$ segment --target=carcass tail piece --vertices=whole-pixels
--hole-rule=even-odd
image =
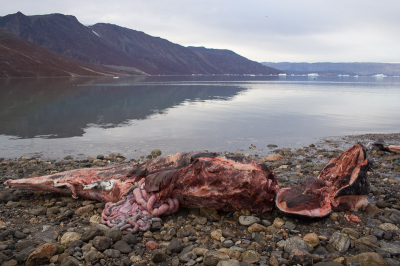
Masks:
[[[366,196],[369,192],[369,183],[367,179],[367,171],[369,170],[371,162],[366,159],[366,153],[364,148],[361,144],[357,144],[344,153],[337,159],[331,161],[321,172],[317,178],[310,178],[301,184],[295,187],[282,189],[278,192],[276,200],[276,205],[279,210],[285,213],[311,217],[323,217],[334,211],[357,210],[364,207],[368,204]]]
[[[45,176],[15,180],[9,180],[4,183],[12,188],[18,189],[35,190],[71,195],[75,198],[80,197],[106,202],[117,202],[131,189],[134,184],[134,180],[126,180],[122,182],[121,178],[126,176],[132,168],[132,166],[128,164],[101,168],[94,168],[74,170]]]

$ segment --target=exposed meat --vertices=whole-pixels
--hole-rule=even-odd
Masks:
[[[294,187],[282,189],[278,192],[276,202],[277,208],[286,213],[316,217],[322,217],[327,215],[333,211],[356,210],[366,206],[368,203],[366,196],[369,191],[369,184],[367,178],[367,171],[370,167],[370,163],[366,158],[366,152],[362,145],[360,144],[354,146],[342,154],[339,158],[331,160],[320,173],[318,178],[309,178],[304,183]]]
[[[110,167],[75,170],[46,176],[16,180],[9,180],[5,183],[13,188],[39,190],[60,193],[108,202],[102,214],[102,223],[115,227],[135,232],[139,230],[148,230],[155,216],[177,212],[179,205],[189,208],[195,208],[204,207],[227,211],[246,209],[259,212],[270,211],[274,206],[274,200],[278,187],[274,174],[263,164],[259,164],[243,156],[234,156],[229,159],[219,157],[214,153],[180,153],[141,164],[128,164]]]

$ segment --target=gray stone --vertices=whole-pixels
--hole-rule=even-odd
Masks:
[[[173,239],[167,247],[167,251],[168,250],[174,253],[178,253],[182,251],[183,247],[182,244],[182,240],[180,239],[174,239],[174,241]]]
[[[230,259],[226,260],[222,260],[218,262],[217,266],[239,266],[241,265],[239,261],[234,259]]]
[[[294,230],[296,227],[296,225],[290,221],[286,221],[285,223],[285,227],[290,230]]]
[[[91,262],[95,261],[99,259],[99,255],[98,257],[99,252],[94,250],[91,250],[85,254],[84,257],[85,261],[87,262]]]
[[[119,250],[113,249],[108,249],[104,251],[103,254],[108,257],[113,258],[119,258],[121,256],[121,252]]]
[[[260,259],[260,255],[257,251],[253,250],[248,250],[242,253],[242,262],[249,263],[255,263],[259,261]]]
[[[166,261],[167,256],[166,255],[165,253],[159,250],[155,250],[152,252],[151,259],[154,263],[160,263]]]
[[[390,253],[392,255],[396,256],[400,254],[400,245],[396,243],[383,241],[380,241],[379,243],[379,247],[384,251]]]
[[[36,239],[40,239],[46,242],[51,242],[52,240],[56,240],[59,234],[56,231],[52,230],[48,230],[44,232],[38,232],[34,234],[34,236]]]
[[[400,266],[400,262],[399,260],[395,260],[391,258],[385,258],[386,263],[387,261],[388,266]]]
[[[179,261],[185,263],[189,262],[189,261],[197,258],[197,257],[194,253],[193,251],[188,251],[190,252],[181,253],[179,256]]]
[[[19,201],[19,197],[14,194],[10,191],[5,191],[1,193],[0,194],[0,202],[7,202],[12,201],[17,202]]]
[[[216,251],[210,250],[205,253],[203,261],[203,264],[207,266],[214,266],[218,264],[220,260],[226,260],[230,259],[229,256],[223,253]]]
[[[39,208],[30,210],[29,213],[32,215],[38,216],[43,215],[45,215],[47,211],[47,208],[43,207],[41,207]]]
[[[71,256],[66,257],[61,263],[61,266],[78,266],[80,265],[79,261],[75,258]]]
[[[368,252],[373,252],[376,250],[377,246],[377,237],[372,235],[369,235],[356,240],[355,241],[355,248],[359,253]]]
[[[343,266],[343,264],[338,262],[330,261],[328,262],[319,262],[313,265],[316,266]]]
[[[127,254],[133,251],[132,250],[132,249],[125,241],[121,240],[119,241],[118,241],[113,245],[114,249],[118,250],[122,253]]]
[[[228,238],[232,238],[236,237],[236,236],[233,231],[233,230],[229,228],[224,228],[226,229],[222,229],[222,233],[223,237]]]
[[[345,252],[349,249],[351,241],[349,235],[338,232],[335,232],[330,239],[330,244],[332,244],[335,248],[337,250],[340,252]]]
[[[289,261],[293,265],[299,265],[308,266],[308,265],[312,266],[313,264],[313,259],[310,253],[304,250],[294,249],[290,252]]]
[[[328,252],[325,247],[321,246],[317,246],[314,250],[314,252],[313,253],[318,255],[320,256],[324,256],[328,254]]]
[[[100,251],[103,251],[107,249],[111,246],[113,242],[111,238],[103,236],[97,236],[93,239],[92,243],[95,248]]]
[[[138,242],[136,236],[132,234],[128,234],[121,237],[123,238],[121,240],[125,241],[127,244],[132,245],[136,245]]]
[[[360,237],[360,233],[357,231],[351,228],[343,228],[341,232],[350,236],[355,237],[353,238],[358,238]]]
[[[378,254],[374,252],[365,252],[367,253],[362,253],[355,255],[357,256],[352,257],[352,260],[360,262],[362,266],[387,266],[387,264],[385,260]]]
[[[288,239],[285,242],[284,248],[285,252],[290,253],[292,250],[297,249],[304,250],[308,252],[311,252],[313,249],[312,245],[309,244],[303,240],[297,237],[292,237]]]
[[[239,222],[240,224],[245,226],[249,226],[255,223],[259,223],[260,222],[260,218],[253,216],[240,216],[239,218]]]
[[[91,228],[91,229],[83,233],[81,237],[81,240],[85,242],[88,242],[93,239],[97,236],[102,236],[103,234],[103,232],[98,228]]]
[[[229,248],[234,245],[234,242],[231,240],[227,240],[223,242],[222,245],[223,247],[228,248]]]
[[[113,229],[106,231],[105,236],[111,238],[113,242],[116,242],[122,239],[122,231],[118,228],[113,228]]]

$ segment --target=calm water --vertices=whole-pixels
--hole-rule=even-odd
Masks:
[[[251,143],[259,149],[267,150],[267,144],[276,144],[282,147],[296,147],[310,144],[320,138],[365,133],[387,133],[400,132],[400,78],[346,77],[294,77],[208,76],[195,77],[189,76],[165,77],[126,77],[118,79],[105,78],[33,79],[0,79],[0,157],[9,158],[39,154],[46,157],[61,158],[70,155],[79,158],[101,154],[120,153],[130,159],[149,154],[151,150],[158,148],[165,154],[191,150],[234,151],[241,149],[248,153]]]

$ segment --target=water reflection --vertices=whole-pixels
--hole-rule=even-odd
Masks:
[[[192,150],[233,151],[244,148],[246,153],[264,153],[268,144],[278,144],[281,148],[308,145],[317,138],[350,134],[399,132],[400,128],[398,121],[400,94],[399,79],[389,78],[378,80],[374,78],[332,77],[320,77],[312,81],[308,77],[216,76],[151,76],[153,77],[95,78],[44,79],[0,79],[0,157],[10,158],[37,153],[54,158],[82,154],[81,157],[120,152],[129,158],[136,158],[141,155],[147,155],[152,149],[159,148],[166,154]],[[251,144],[256,145],[256,150],[247,149]]]
[[[83,136],[85,127],[96,126],[107,128],[126,125],[132,120],[142,120],[156,114],[163,114],[168,109],[186,102],[202,101],[215,99],[222,100],[228,100],[246,88],[235,86],[210,86],[210,84],[186,84],[181,85],[176,83],[142,83],[138,85],[129,80],[129,83],[102,84],[100,79],[84,79],[80,80],[72,79],[36,79],[26,87],[27,83],[20,80],[11,80],[1,89],[0,110],[0,116],[2,120],[0,124],[0,134],[15,136],[19,138],[31,138],[35,137],[48,138],[67,138],[77,136]]]

